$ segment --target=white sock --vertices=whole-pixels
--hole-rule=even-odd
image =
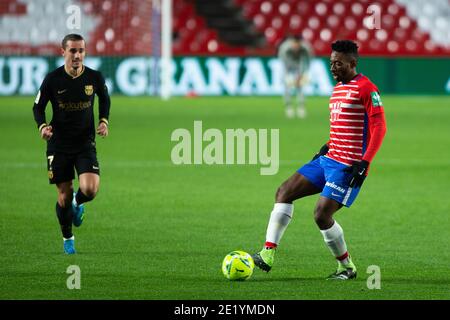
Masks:
[[[76,196],[74,194],[73,199],[72,203],[75,205],[73,206],[76,206],[77,208],[78,204],[76,200]]]
[[[64,238],[63,236],[63,240],[65,241],[70,240],[74,240],[75,239],[74,236],[73,234],[73,236],[69,238]]]
[[[269,242],[278,245],[282,236],[291,220],[293,213],[293,204],[283,203],[275,203],[273,210],[271,214],[266,234],[266,243]]]
[[[348,264],[348,257],[347,246],[344,237],[344,233],[342,227],[335,221],[332,227],[328,229],[324,230],[320,230],[323,236],[325,242],[332,253],[336,258],[340,262],[344,264]]]

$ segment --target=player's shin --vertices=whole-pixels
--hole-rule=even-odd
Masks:
[[[90,197],[86,195],[79,189],[78,190],[75,196],[76,205],[78,206],[86,202],[88,202],[94,199],[94,197]]]
[[[339,262],[345,265],[349,263],[349,258],[348,254],[347,247],[344,237],[344,233],[342,227],[335,221],[333,225],[328,229],[320,230],[323,236],[325,242],[329,249]]]
[[[266,242],[265,246],[268,250],[268,248],[276,248],[280,241],[291,220],[293,213],[293,204],[283,203],[275,203],[273,210],[271,214],[266,234]]]
[[[64,238],[67,239],[71,238],[73,236],[72,231],[72,213],[71,206],[61,207],[57,201],[56,206],[56,212],[61,229]]]

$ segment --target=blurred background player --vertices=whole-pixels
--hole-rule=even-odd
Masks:
[[[74,237],[72,231],[72,224],[77,227],[81,225],[84,215],[83,203],[93,200],[99,188],[99,165],[97,160],[95,140],[95,132],[105,138],[108,134],[108,121],[110,106],[110,100],[105,81],[101,73],[84,66],[85,50],[85,42],[82,36],[77,34],[69,34],[62,39],[61,52],[64,58],[64,65],[49,73],[43,81],[35,101],[33,109],[34,117],[41,137],[47,141],[47,161],[49,180],[50,184],[56,184],[58,195],[56,206],[56,212],[63,236],[65,254],[75,254]],[[94,124],[94,98],[96,94],[99,98],[99,123],[96,130]],[[51,122],[47,124],[45,114],[47,102],[51,100],[53,115]],[[79,187],[77,194],[73,192],[74,167],[78,173]]]
[[[342,227],[333,219],[333,215],[343,206],[350,207],[356,198],[368,171],[369,165],[382,144],[386,130],[384,111],[377,87],[364,75],[356,72],[358,48],[355,42],[348,40],[340,40],[333,43],[330,63],[332,76],[337,82],[330,99],[330,139],[313,158],[310,162],[304,165],[279,187],[276,193],[276,202],[272,211],[267,229],[265,246],[260,252],[253,255],[255,265],[268,272],[272,268],[275,251],[293,215],[293,201],[308,196],[320,193],[314,212],[314,217],[326,244],[338,262],[337,270],[327,278],[330,279],[347,280],[356,278],[356,268],[349,255]]]
[[[303,87],[308,81],[308,73],[312,56],[312,50],[309,44],[300,36],[290,36],[281,43],[279,47],[278,54],[279,59],[282,60],[284,72],[284,82],[285,86],[284,95],[285,110],[287,118],[293,118],[295,115],[295,111],[293,106],[295,98],[297,101],[297,106],[296,113],[299,118],[306,118],[305,100],[303,91]]]

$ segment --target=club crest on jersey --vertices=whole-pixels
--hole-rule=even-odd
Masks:
[[[85,88],[85,94],[89,96],[93,94],[93,85],[86,85]]]
[[[351,98],[351,92],[352,94],[351,90],[348,90],[345,98],[347,99]]]
[[[339,119],[339,115],[342,109],[341,102],[335,102],[337,103],[332,103],[330,104],[331,114],[331,121],[337,121]]]

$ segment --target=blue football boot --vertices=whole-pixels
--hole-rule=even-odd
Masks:
[[[67,254],[74,254],[76,253],[74,243],[74,239],[64,239],[64,253]]]
[[[75,227],[79,227],[82,223],[84,218],[84,205],[82,204],[78,206],[75,199],[76,194],[74,191],[73,196],[72,204],[73,216],[73,224]]]

